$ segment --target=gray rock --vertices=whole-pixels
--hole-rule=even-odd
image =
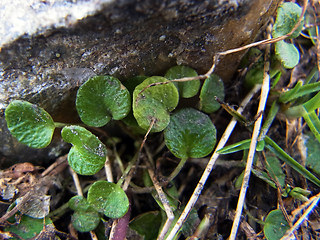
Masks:
[[[274,12],[280,0],[211,0],[204,1],[182,0],[120,0],[116,1],[99,1],[96,14],[71,24],[65,18],[63,27],[40,31],[41,27],[31,31],[43,33],[19,38],[1,47],[0,60],[0,109],[3,113],[0,117],[0,154],[19,160],[28,160],[34,155],[23,152],[26,148],[21,146],[12,139],[5,126],[3,112],[8,103],[14,99],[24,99],[39,105],[51,113],[56,121],[71,122],[77,121],[74,105],[74,98],[76,89],[91,76],[101,74],[114,75],[122,80],[139,74],[152,75],[162,74],[170,67],[177,64],[183,64],[194,68],[200,73],[206,72],[212,64],[212,56],[217,52],[241,46],[252,42]],[[217,72],[225,81],[229,81],[243,55],[243,52],[224,57],[217,67]],[[95,0],[78,1],[83,3],[95,3]],[[11,37],[3,42],[8,42],[16,36],[11,33]],[[59,141],[54,143],[56,148],[60,145]],[[52,150],[41,150],[46,154]],[[38,154],[40,150],[29,150]],[[39,1],[43,2],[60,2],[58,1]],[[61,22],[61,17],[56,19]]]

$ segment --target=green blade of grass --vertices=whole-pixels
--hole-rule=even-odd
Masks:
[[[311,111],[313,112],[306,112],[303,116],[304,119],[312,132],[319,142],[320,142],[320,122],[319,118],[315,112],[316,111]]]
[[[296,171],[315,184],[320,187],[320,180],[316,177],[304,167],[295,160],[289,155],[279,146],[269,137],[267,135],[265,138],[266,146],[270,151],[276,154],[280,159],[286,163]]]

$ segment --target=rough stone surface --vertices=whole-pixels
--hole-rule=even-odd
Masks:
[[[200,74],[206,72],[212,64],[212,56],[217,52],[241,46],[252,42],[267,21],[269,16],[274,13],[279,0],[211,0],[206,1],[184,0],[118,0],[108,4],[94,15],[70,25],[25,38],[20,38],[6,45],[2,46],[0,54],[0,109],[2,113],[0,117],[0,151],[4,156],[27,161],[33,154],[21,154],[26,148],[21,146],[12,139],[6,128],[3,112],[8,103],[14,99],[24,99],[42,106],[51,113],[56,121],[75,121],[74,96],[76,89],[91,76],[99,74],[108,74],[116,76],[123,80],[129,77],[140,74],[150,75],[163,74],[171,65],[182,64],[195,68]],[[238,53],[223,58],[217,67],[217,72],[225,81],[229,81],[237,66],[243,53]],[[29,150],[28,151],[39,153],[39,150]]]
[[[102,8],[104,4],[111,2],[115,0],[95,0],[93,1],[83,0],[8,0],[0,0],[0,14],[1,18],[0,25],[0,46],[7,44],[18,37],[24,35],[30,35],[43,32],[50,28],[55,28],[69,26],[76,22],[78,20],[95,13]]]

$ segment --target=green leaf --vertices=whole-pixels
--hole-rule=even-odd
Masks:
[[[90,204],[88,202],[83,196],[78,195],[73,197],[68,201],[69,208],[70,207],[72,210],[77,211],[86,211],[91,208],[92,208]]]
[[[73,145],[68,155],[68,160],[69,164],[73,170],[82,175],[92,175],[99,171],[104,165],[107,153],[107,150],[104,144],[94,135],[83,127],[77,126],[67,126],[63,128],[61,134],[63,139],[67,142]]]
[[[266,166],[267,169],[270,175],[273,179],[278,181],[281,187],[284,188],[285,186],[285,176],[286,176],[282,170],[280,161],[276,157],[269,154],[268,154],[266,158],[267,163]],[[265,179],[266,178],[271,180],[268,174],[264,172]]]
[[[181,82],[173,82],[176,87],[178,88],[179,94],[181,96],[184,98],[190,98],[194,96],[198,93],[200,86],[200,80],[191,80],[193,81]],[[166,78],[170,80],[178,79],[186,77],[194,77],[198,76],[197,72],[193,69],[189,67],[185,66],[174,66],[169,69],[165,75],[165,79]]]
[[[250,149],[251,139],[246,139],[222,148],[217,151],[217,153],[222,154],[228,154],[236,152],[243,150]],[[263,140],[262,140],[258,142],[256,147],[256,151],[262,151],[264,148],[265,144]]]
[[[307,148],[307,159],[306,157],[307,162],[306,163],[308,168],[312,169],[315,173],[320,174],[320,163],[319,159],[320,153],[320,144],[316,139],[313,134],[309,132],[305,135],[306,141],[305,139],[305,144]]]
[[[274,210],[269,213],[265,221],[265,224],[263,229],[265,237],[269,240],[277,240],[282,238],[287,230],[291,228],[290,227],[281,211],[281,210],[276,209],[278,210]]]
[[[120,218],[125,215],[128,210],[129,206],[129,201],[126,194],[122,189],[122,188],[117,185],[113,183],[101,180],[96,182],[92,184],[88,191],[88,194],[87,198],[92,207],[98,211],[104,213],[107,217],[114,218]]]
[[[277,15],[275,23],[273,27],[272,34],[274,38],[282,36],[287,34],[291,31],[298,21],[300,16],[302,12],[302,8],[298,5],[294,3],[290,2],[286,2],[286,3],[281,4],[277,11]],[[299,27],[298,27],[290,37],[295,38],[299,36],[303,26],[303,22],[302,21]]]
[[[137,232],[139,235],[144,236],[144,240],[153,240],[157,238],[162,219],[161,215],[159,211],[154,211],[152,212],[147,212],[140,215],[133,219],[130,223],[129,227]]]
[[[49,114],[43,109],[35,105],[25,101],[17,100],[13,100],[8,106],[5,111],[5,117],[7,124],[8,128],[13,136],[17,138],[18,141],[30,147],[37,148],[44,148],[50,144],[55,127],[53,120]]]
[[[207,113],[211,113],[217,111],[220,107],[220,103],[219,103],[215,100],[215,96],[216,97],[223,101],[225,96],[224,90],[224,86],[223,82],[220,77],[214,74],[213,74],[208,78],[206,79],[202,87],[200,94],[200,110],[201,110]]]
[[[275,43],[275,49],[277,58],[279,59],[284,67],[290,69],[294,67],[298,64],[300,59],[300,55],[298,50],[294,45],[290,43],[286,43],[285,41],[280,41]]]
[[[23,214],[20,220],[20,223],[16,225],[9,225],[11,226],[5,228],[5,231],[14,233],[20,237],[22,239],[32,239],[36,236],[43,230],[44,226],[44,224],[49,225],[47,224],[52,224],[52,221],[48,218],[42,219],[38,219],[34,218],[24,215]],[[12,239],[16,239],[18,238],[14,238]]]
[[[86,232],[94,230],[98,225],[100,221],[100,217],[98,212],[91,206],[83,196],[75,196],[70,199],[68,203],[70,208],[74,210],[75,211],[71,219],[72,223],[76,230],[80,231],[81,232]]]
[[[320,180],[290,156],[268,136],[265,136],[266,147],[272,152],[280,159],[286,163],[295,170],[307,179],[309,180],[318,186],[320,186]]]
[[[99,127],[103,126],[108,123],[111,119],[118,120],[122,119],[129,113],[131,106],[130,95],[127,89],[123,86],[119,80],[113,77],[109,76],[96,76],[91,78],[80,87],[77,93],[76,106],[79,115],[82,121],[86,124],[90,126]]]
[[[100,221],[100,217],[98,212],[94,210],[90,211],[78,211],[74,212],[71,218],[72,226],[73,224],[74,228],[80,232],[88,232],[94,230],[98,225]]]
[[[209,117],[205,114],[197,110],[190,108],[185,108],[187,109],[182,109],[174,114],[171,118],[170,123],[164,132],[165,142],[169,150],[177,157],[183,159],[190,158],[200,158],[205,156],[209,154],[213,149],[216,142],[216,131],[215,127]]]
[[[178,103],[179,97],[178,91],[173,83],[167,81],[167,79],[162,77],[155,76],[153,77],[147,78],[144,82],[137,86],[133,94],[133,113],[140,127],[147,130],[150,126],[153,120],[156,119],[152,129],[153,132],[159,132],[166,128],[169,123],[170,119],[169,113],[174,110]],[[169,82],[165,84],[149,86],[151,84],[156,84],[162,82]]]

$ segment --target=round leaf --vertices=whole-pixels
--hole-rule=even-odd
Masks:
[[[268,240],[277,240],[282,238],[287,230],[291,228],[290,227],[281,211],[281,210],[276,209],[278,210],[274,210],[269,213],[265,221],[265,224],[263,229],[265,236]]]
[[[287,2],[282,4],[281,5],[277,11],[277,15],[275,23],[273,27],[273,29],[272,34],[274,38],[282,36],[288,34],[293,28],[298,21],[302,12],[302,8],[298,5],[292,2]],[[295,38],[299,36],[303,26],[303,22],[300,25],[294,32],[290,37]]]
[[[79,126],[68,126],[63,128],[61,134],[63,139],[67,142],[73,145],[68,155],[68,161],[73,170],[80,174],[85,175],[92,175],[99,171],[104,165],[107,153],[107,150],[104,144],[94,135],[90,132],[84,128]]]
[[[17,100],[13,100],[8,106],[5,111],[5,117],[7,124],[8,128],[13,136],[17,138],[18,141],[30,147],[37,148],[44,148],[50,144],[55,127],[54,122],[50,115],[43,109],[35,105],[25,101]]]
[[[183,109],[174,114],[171,118],[170,123],[164,132],[164,136],[166,145],[171,152],[177,157],[183,159],[190,158],[199,158],[203,157],[207,155],[212,151],[214,146],[216,142],[216,131],[215,127],[208,116],[201,112],[191,108],[186,108],[188,109]]]
[[[279,59],[284,67],[290,69],[294,67],[298,64],[300,59],[300,55],[298,50],[293,44],[284,42],[285,41],[280,41],[275,43],[275,49],[277,58]]]
[[[78,195],[73,197],[68,201],[69,208],[70,208],[75,211],[86,211],[91,208],[92,208],[90,204],[88,202],[83,196]]]
[[[217,97],[223,101],[225,96],[224,90],[224,86],[223,82],[217,75],[213,74],[208,78],[206,79],[202,87],[200,94],[200,110],[201,110],[207,113],[211,113],[216,111],[220,108],[220,104],[215,100],[215,97]]]
[[[198,93],[200,86],[200,80],[192,80],[194,81],[180,82],[173,82],[178,89],[180,95],[184,98],[189,98],[194,96]],[[197,72],[191,68],[186,66],[175,66],[171,68],[170,68],[165,75],[165,78],[172,80],[187,77],[193,77],[198,76]]]
[[[151,212],[147,212],[140,215],[134,218],[130,223],[130,228],[134,230],[140,235],[144,237],[144,240],[152,240],[157,239],[158,234],[162,219],[161,214],[159,211],[155,211]]]
[[[152,129],[153,132],[159,132],[166,128],[169,123],[170,119],[169,113],[177,106],[179,98],[178,90],[176,88],[173,83],[161,84],[152,86],[148,86],[151,84],[165,82],[169,82],[166,78],[156,76],[145,79],[143,83],[139,84],[136,88],[133,93],[133,113],[140,127],[144,129],[148,129],[155,118],[155,122]]]
[[[117,185],[113,183],[101,180],[96,182],[92,184],[88,191],[88,195],[87,197],[88,201],[94,209],[95,208],[98,212],[103,212],[107,217],[114,218],[120,218],[125,215],[128,210],[129,206],[129,201],[125,192]]]
[[[80,87],[77,94],[76,105],[77,110],[80,117],[82,121],[86,124],[90,126],[101,127],[108,123],[111,119],[118,120],[122,119],[129,113],[131,106],[130,95],[127,89],[121,84],[119,80],[113,77],[109,76],[96,76],[91,78]]]
[[[80,232],[88,232],[94,230],[98,225],[100,221],[100,218],[99,213],[93,210],[91,211],[77,211],[73,213],[71,220],[72,224],[75,228],[77,230]]]
[[[95,229],[98,225],[100,221],[100,217],[98,212],[91,207],[91,206],[83,196],[75,196],[70,199],[68,203],[70,208],[76,212],[72,215],[72,223],[73,225],[78,231],[83,232],[87,232]]]
[[[19,224],[13,224],[5,228],[5,231],[14,233],[20,237],[22,239],[33,239],[47,226],[53,223],[52,222],[49,218],[42,219],[38,219],[30,217],[26,215],[22,215]]]

